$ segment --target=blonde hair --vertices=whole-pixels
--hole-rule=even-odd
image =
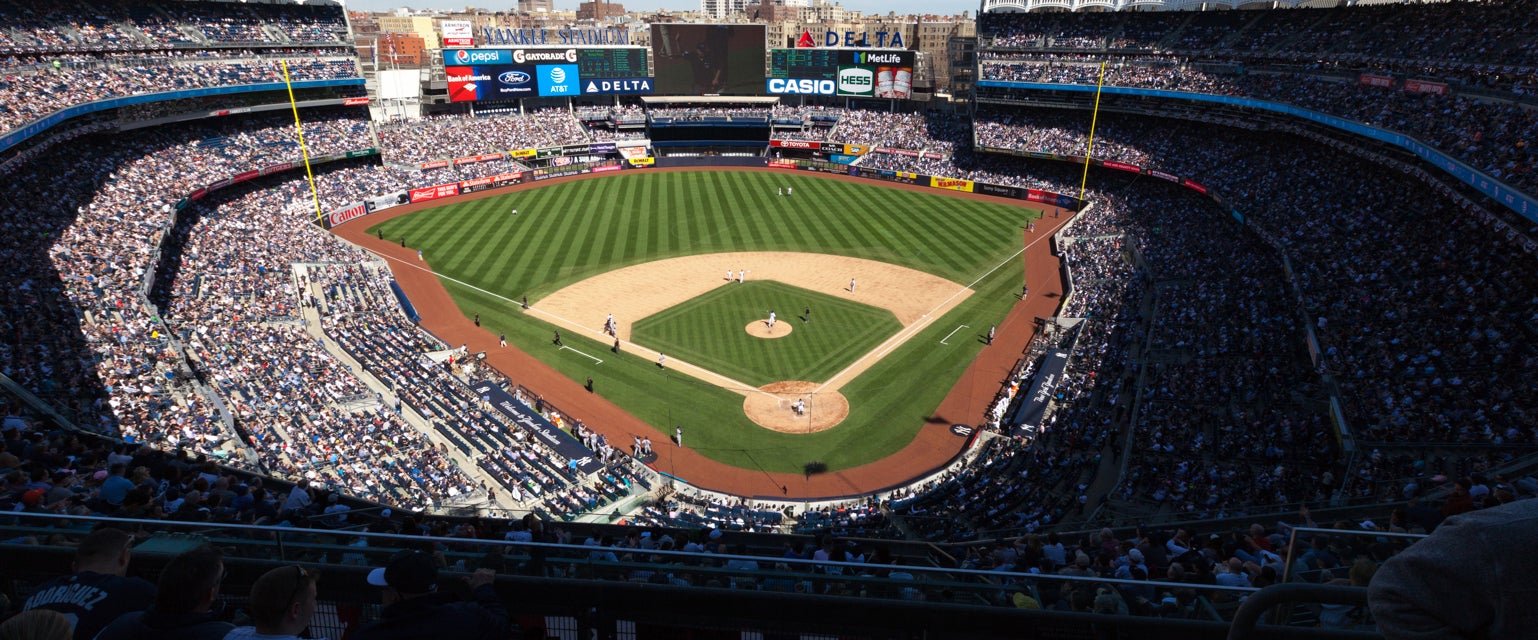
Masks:
[[[21,613],[0,624],[0,640],[71,640],[73,633],[72,623],[64,614],[48,609],[33,609]]]
[[[1349,571],[1349,576],[1352,586],[1358,586],[1367,587],[1379,566],[1370,558],[1363,556],[1356,559]]]

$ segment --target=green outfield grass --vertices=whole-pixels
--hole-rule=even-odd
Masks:
[[[725,463],[777,472],[799,472],[805,461],[820,460],[836,471],[894,454],[910,441],[982,347],[975,333],[1006,315],[1023,280],[1018,260],[1008,260],[1022,249],[1022,225],[1040,216],[1038,210],[795,174],[761,171],[627,172],[445,206],[371,226],[420,250],[466,315],[478,313],[488,332],[506,331],[510,344],[532,354],[577,382],[593,376],[596,392],[669,434],[673,424],[687,427],[689,447]],[[550,345],[551,326],[524,315],[515,302],[526,294],[531,302],[574,282],[627,265],[693,254],[754,250],[819,252],[883,261],[931,273],[974,288],[977,293],[841,390],[851,403],[850,417],[839,427],[815,434],[779,434],[756,426],[742,414],[742,396],[657,367],[652,360],[631,356],[605,357],[602,364]],[[609,344],[572,334],[565,344],[590,353],[608,353]],[[971,325],[940,346],[939,340],[962,324]],[[793,187],[794,197],[776,196],[779,187]]]
[[[631,341],[757,387],[773,382],[791,380],[824,382],[902,328],[890,311],[771,281],[757,281],[725,285],[634,324]],[[745,331],[745,324],[766,318],[770,310],[777,311],[776,329],[789,334],[775,339],[756,338]],[[813,309],[814,325],[800,317],[807,307]]]

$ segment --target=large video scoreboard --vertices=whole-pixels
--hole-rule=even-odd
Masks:
[[[916,57],[914,51],[894,49],[842,49],[797,48],[793,49],[772,49],[770,55],[770,70],[766,85],[768,93],[779,95],[836,95],[840,96],[906,99],[911,96],[912,72]]]
[[[653,81],[648,71],[647,49],[642,47],[606,47],[594,48],[444,49],[443,57],[451,102],[590,95],[622,95],[649,94],[653,92]]]

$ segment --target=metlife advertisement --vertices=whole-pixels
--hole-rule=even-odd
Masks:
[[[653,83],[649,77],[615,78],[582,78],[578,60],[590,51],[570,48],[566,49],[448,49],[444,51],[445,71],[450,102],[469,102],[485,100],[506,100],[529,97],[555,97],[588,95],[639,95],[652,93]]]

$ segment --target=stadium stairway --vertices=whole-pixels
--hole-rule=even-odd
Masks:
[[[390,387],[365,368],[323,332],[321,319],[317,308],[301,305],[300,310],[306,333],[317,340],[329,354],[345,365],[357,379],[377,394],[373,401],[360,401],[362,406],[378,406],[380,401],[394,407],[401,399],[391,391]],[[481,486],[496,487],[503,486],[500,481],[487,475],[484,469],[458,447],[433,428],[430,421],[407,406],[401,412],[401,418],[434,444],[443,446],[450,458],[474,481]],[[452,506],[459,508],[491,509],[502,511],[519,511],[519,505],[503,504],[500,497],[496,500],[490,500],[483,494],[476,499],[457,502]],[[325,296],[319,285],[308,279],[300,294],[323,300]],[[302,265],[293,265],[296,276],[306,276],[306,268]]]

